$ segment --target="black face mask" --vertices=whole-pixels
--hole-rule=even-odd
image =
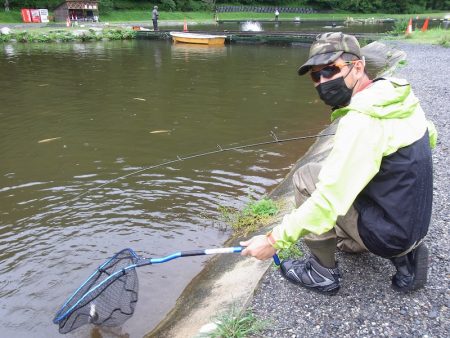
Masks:
[[[345,83],[344,77],[340,77],[335,79],[319,84],[316,88],[320,98],[324,103],[332,107],[342,107],[348,105],[351,99],[354,87],[356,86],[356,82],[352,89],[349,89]],[[345,77],[348,76],[349,72]]]

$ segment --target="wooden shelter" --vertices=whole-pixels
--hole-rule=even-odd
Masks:
[[[55,21],[66,21],[68,17],[72,21],[98,21],[99,14],[98,7],[98,0],[66,0],[59,5],[58,5],[54,12]]]

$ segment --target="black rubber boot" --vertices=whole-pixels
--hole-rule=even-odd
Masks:
[[[427,283],[428,265],[428,261],[429,257],[428,250],[425,244],[423,243],[406,255],[400,257],[390,258],[397,270],[396,274],[392,278],[392,286],[394,290],[401,292],[410,292],[421,288]]]
[[[315,257],[313,256],[303,260],[284,260],[281,264],[281,271],[284,277],[295,284],[300,285],[325,294],[334,294],[340,289],[340,278],[341,276],[338,267],[334,268],[327,268],[321,265]]]

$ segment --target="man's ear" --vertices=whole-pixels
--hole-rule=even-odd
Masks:
[[[364,75],[365,73],[365,58],[363,57],[360,61],[359,59],[357,63],[356,61],[355,67],[357,71],[357,75],[360,80]]]

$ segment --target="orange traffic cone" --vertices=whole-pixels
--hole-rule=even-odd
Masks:
[[[66,20],[66,26],[69,27],[71,26],[71,21],[69,15]]]
[[[411,34],[412,32],[412,18],[410,18],[407,28],[405,32],[405,35]]]
[[[184,22],[183,31],[186,32],[188,31],[187,24],[186,20],[184,20]]]
[[[427,18],[424,23],[422,28],[421,31],[424,32],[428,29],[429,19],[430,18]]]

